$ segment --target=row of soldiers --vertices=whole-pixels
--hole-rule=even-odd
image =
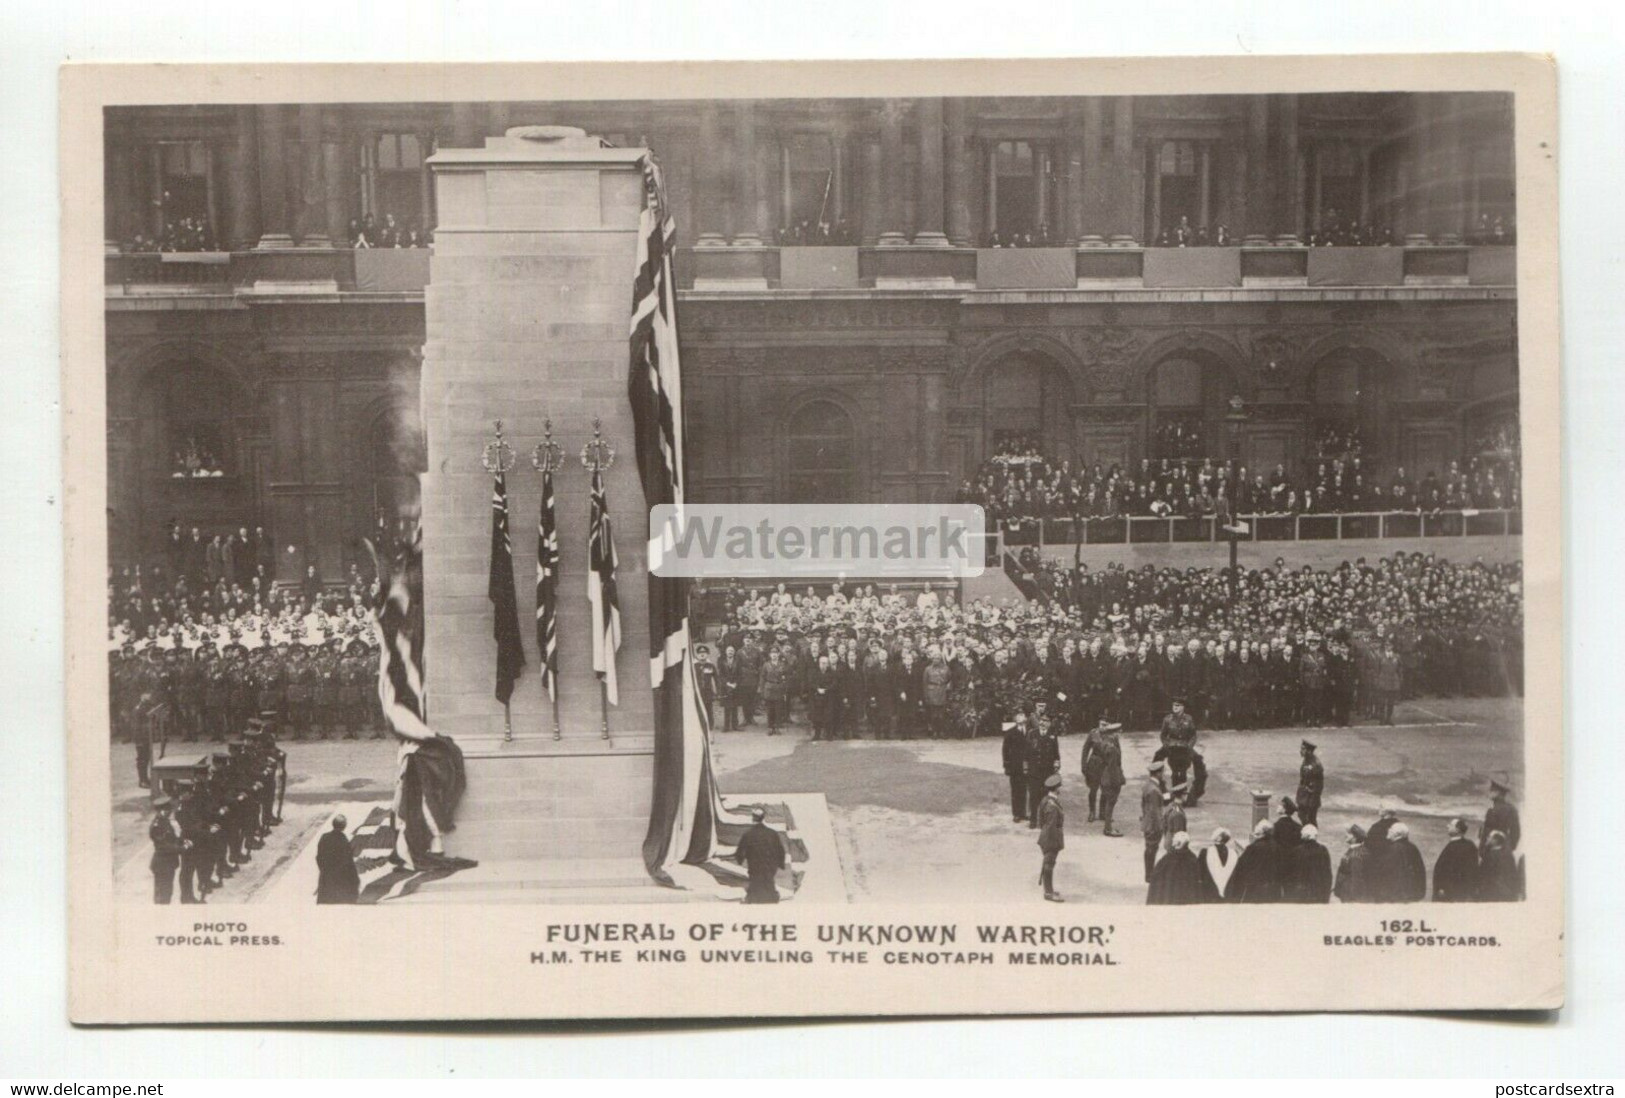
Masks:
[[[182,784],[177,798],[165,793],[153,799],[155,811],[148,833],[153,849],[150,866],[154,879],[154,903],[170,904],[178,881],[181,904],[203,903],[261,848],[271,828],[281,822],[281,803],[286,784],[286,754],[277,746],[268,724],[252,728],[243,739],[230,741],[226,753],[209,756],[206,774]]]
[[[210,740],[245,726],[256,713],[275,712],[296,737],[382,737],[386,732],[375,689],[377,658],[364,643],[331,641],[318,647],[287,643],[250,650],[239,646],[136,650],[130,645],[110,655],[112,734],[119,741]]]

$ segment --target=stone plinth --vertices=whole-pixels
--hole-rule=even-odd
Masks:
[[[422,400],[429,455],[423,489],[427,693],[431,725],[456,737],[470,757],[469,829],[490,819],[487,794],[511,792],[491,762],[557,753],[568,759],[581,800],[571,818],[601,793],[626,802],[624,783],[646,784],[648,761],[619,759],[604,769],[605,788],[596,790],[586,750],[601,750],[599,687],[590,667],[590,612],[586,594],[589,478],[578,457],[596,418],[620,456],[606,480],[619,560],[623,642],[619,663],[620,705],[609,710],[610,745],[619,756],[647,752],[653,717],[648,681],[645,552],[647,514],[633,458],[633,424],[626,396],[629,321],[642,184],[637,162],[644,150],[612,149],[576,130],[522,126],[475,149],[447,149],[431,157],[439,213],[426,299]],[[503,710],[494,695],[493,609],[487,597],[492,479],[480,461],[498,419],[519,460],[507,477],[519,612],[527,665],[511,700],[513,744],[503,745]],[[529,461],[549,417],[566,462],[555,478],[561,565],[559,620],[561,742],[554,744],[552,704],[541,684],[534,626],[536,530],[541,478]],[[504,854],[524,825],[504,816]],[[542,800],[530,796],[523,804],[542,811]]]

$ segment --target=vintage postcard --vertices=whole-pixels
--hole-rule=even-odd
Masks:
[[[640,65],[67,66],[61,80],[71,869],[71,1018],[78,1023],[1558,1008],[1565,990],[1555,65],[1523,55]]]

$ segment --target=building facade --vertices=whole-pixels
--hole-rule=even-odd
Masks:
[[[615,144],[652,147],[664,167],[681,245],[678,270],[693,492],[712,500],[901,501],[944,498],[1009,439],[1031,439],[1053,457],[1106,465],[1164,457],[1233,458],[1257,469],[1313,463],[1325,436],[1358,430],[1370,469],[1440,470],[1517,421],[1516,312],[1511,98],[1484,94],[1303,96],[155,107],[109,110],[105,143],[110,531],[115,562],[157,552],[171,522],[212,532],[262,525],[278,547],[277,577],[344,574],[361,535],[415,502],[414,473],[424,465],[417,387],[429,247],[353,247],[356,241],[427,245],[433,230],[432,152],[531,123],[576,125]]]

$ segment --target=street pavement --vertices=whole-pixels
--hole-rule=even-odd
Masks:
[[[722,791],[821,793],[827,798],[848,900],[929,903],[1040,901],[1036,836],[1025,825],[1012,823],[999,739],[810,743],[805,723],[770,738],[762,728],[713,735],[714,761]],[[1271,793],[1272,804],[1295,791],[1301,738],[1318,742],[1327,782],[1320,820],[1322,838],[1337,860],[1348,823],[1371,824],[1383,807],[1398,810],[1431,867],[1452,815],[1481,820],[1491,776],[1523,791],[1521,703],[1516,699],[1430,699],[1398,706],[1395,726],[1203,732],[1200,742],[1210,773],[1207,796],[1189,815],[1189,832],[1198,846],[1220,825],[1242,840],[1250,832],[1253,791]],[[392,741],[284,742],[290,760],[285,822],[216,900],[247,903],[262,897],[337,806],[390,800],[396,755]],[[1068,844],[1057,870],[1057,885],[1072,902],[1143,904],[1143,867],[1138,812],[1141,777],[1157,744],[1153,732],[1123,735],[1126,785],[1116,815],[1123,838],[1106,838],[1087,818],[1086,791],[1079,769],[1082,735],[1061,741]],[[121,894],[132,897],[151,889],[145,866],[147,801],[134,779],[133,747],[114,745],[114,860]]]

